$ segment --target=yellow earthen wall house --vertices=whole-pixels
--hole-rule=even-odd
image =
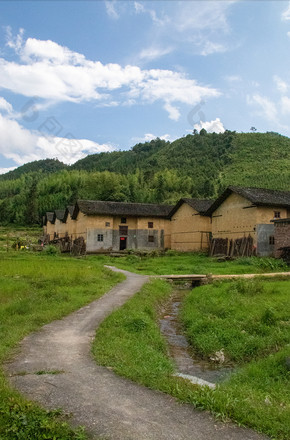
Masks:
[[[53,240],[55,228],[55,225],[50,222],[52,221],[47,221],[46,227],[45,234],[49,235],[51,241],[52,238]]]
[[[271,224],[271,222],[275,217],[275,212],[280,212],[281,218],[286,218],[287,214],[287,208],[276,208],[264,206],[254,206],[249,200],[238,194],[232,193],[214,212],[212,215],[212,234],[213,238],[225,238],[234,239],[249,235],[250,234],[254,239],[254,244],[257,245],[257,225],[262,224]]]
[[[88,201],[79,201],[72,216],[72,220],[75,221],[75,234],[77,237],[82,236],[86,242],[87,252],[117,251],[128,249],[139,249],[143,250],[164,249],[170,247],[170,219],[167,217],[173,206],[146,204],[141,204],[114,202]]]
[[[209,246],[209,242],[211,234],[211,218],[202,214],[209,208],[213,201],[206,200],[190,199],[182,199],[175,207],[170,215],[171,217],[171,249],[179,251],[189,252],[206,251]]]
[[[219,238],[238,239],[250,235],[254,241],[254,246],[257,250],[257,255],[262,256],[272,255],[274,251],[274,229],[273,220],[277,218],[285,218],[289,215],[290,203],[290,192],[279,191],[256,188],[229,187],[213,204],[210,208],[207,213],[212,216],[212,238]]]

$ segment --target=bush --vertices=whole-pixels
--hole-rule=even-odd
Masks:
[[[51,255],[58,255],[60,254],[60,250],[59,247],[52,245],[48,245],[46,246],[45,246],[43,250],[46,253],[44,254]]]

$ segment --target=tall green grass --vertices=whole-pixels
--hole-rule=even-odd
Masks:
[[[11,354],[12,350],[23,337],[43,325],[53,320],[58,319],[99,297],[111,288],[114,284],[122,279],[122,275],[104,269],[97,259],[91,262],[52,255],[36,254],[28,252],[12,252],[7,254],[0,254],[0,361],[1,365]],[[72,431],[62,418],[57,417],[56,412],[47,412],[28,402],[9,388],[2,371],[0,371],[0,439],[6,440],[35,439],[39,440],[46,439],[65,440],[72,439],[76,440],[86,438],[82,430]]]
[[[263,282],[257,279],[251,280],[241,279],[230,283],[216,283],[194,289],[186,298],[182,308],[181,317],[188,340],[202,358],[210,358],[217,351],[224,350],[226,360],[236,363],[243,363],[253,359],[257,359],[270,353],[274,352],[290,343],[290,299],[289,295],[290,281],[279,281]]]

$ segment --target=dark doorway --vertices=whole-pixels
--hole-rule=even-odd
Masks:
[[[120,251],[125,250],[127,247],[127,237],[120,237]]]

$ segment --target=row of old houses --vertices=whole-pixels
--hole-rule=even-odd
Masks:
[[[221,253],[234,255],[237,251],[242,255],[249,255],[256,254],[260,256],[279,254],[280,247],[287,245],[283,231],[290,222],[290,192],[272,190],[256,188],[247,188],[230,186],[215,200],[206,200],[183,198],[174,206],[154,204],[80,200],[73,206],[69,206],[64,210],[57,210],[53,212],[47,212],[44,218],[44,233],[48,241],[68,237],[72,240],[82,237],[86,245],[87,252],[118,251],[128,249],[152,250],[157,249],[172,249],[185,252],[192,251],[205,251],[211,248],[212,254]]]

